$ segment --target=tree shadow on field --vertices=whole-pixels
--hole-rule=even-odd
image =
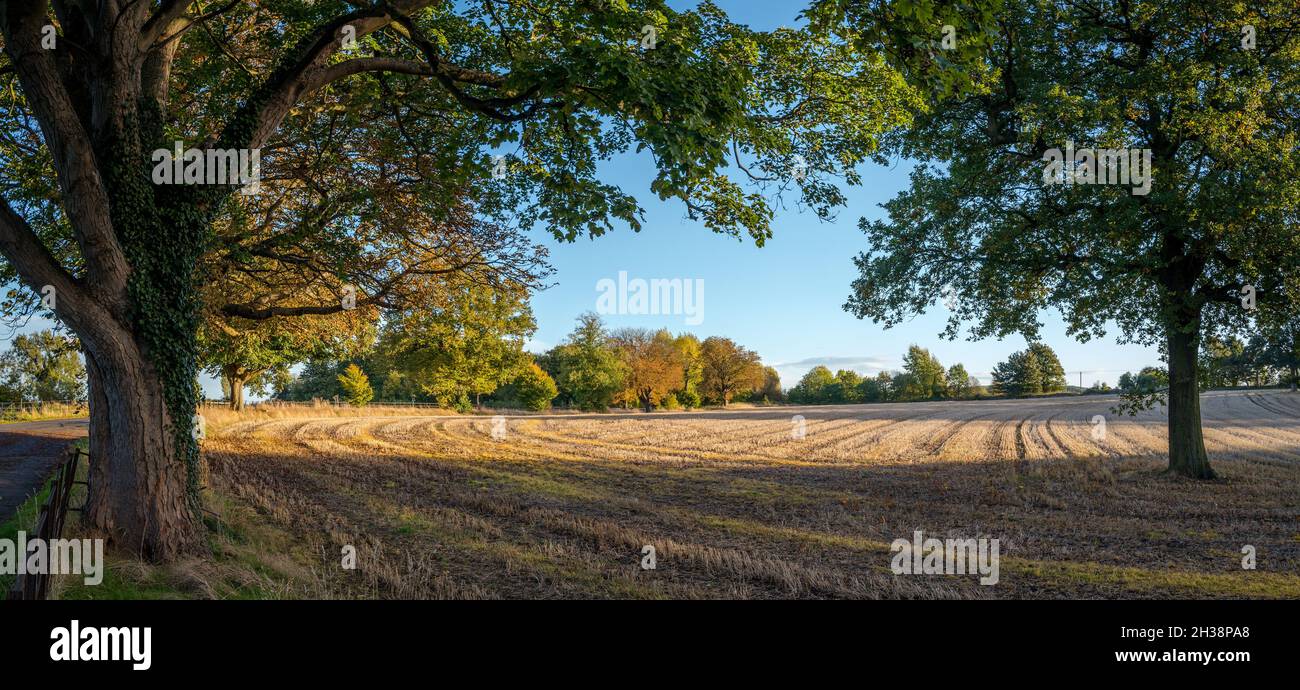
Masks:
[[[577,541],[578,552],[604,553],[601,534],[632,534],[719,549],[762,554],[841,574],[888,565],[888,544],[918,532],[941,538],[997,538],[1010,566],[997,596],[1277,596],[1300,587],[1300,464],[1282,457],[1300,453],[1297,444],[1288,444],[1277,459],[1238,454],[1212,458],[1222,480],[1201,483],[1165,474],[1166,457],[1158,453],[1049,459],[906,460],[874,463],[730,461],[640,458],[575,460],[533,456],[464,458],[396,448],[361,448],[331,454],[210,452],[216,486],[303,530],[334,522],[364,527],[397,548],[419,548],[396,523],[413,510],[432,534],[473,532],[477,538],[541,551]],[[1242,571],[1242,548],[1254,546],[1259,573]]]

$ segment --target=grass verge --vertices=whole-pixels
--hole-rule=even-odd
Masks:
[[[88,408],[84,405],[80,405],[64,403],[43,403],[38,406],[8,406],[0,414],[0,424],[4,424],[55,419],[82,418],[88,417]]]

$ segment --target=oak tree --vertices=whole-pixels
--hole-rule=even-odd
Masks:
[[[600,179],[599,162],[634,148],[652,155],[658,172],[650,189],[660,199],[676,200],[709,230],[766,240],[777,195],[789,193],[824,217],[844,202],[839,184],[858,182],[854,166],[877,151],[879,134],[906,121],[916,99],[907,84],[879,57],[804,28],[759,33],[732,22],[710,2],[680,13],[658,0],[437,3],[430,0],[276,0],[206,4],[181,0],[88,3],[69,0],[0,1],[0,121],[0,160],[5,192],[0,208],[0,249],[8,276],[39,294],[48,285],[58,296],[52,312],[81,339],[89,377],[91,469],[86,519],[130,551],[160,559],[203,548],[198,498],[199,448],[191,429],[195,408],[203,259],[231,197],[248,179],[190,177],[170,185],[154,174],[159,152],[259,154],[266,170],[284,169],[278,157],[306,148],[324,162],[342,166],[355,150],[326,136],[341,117],[383,130],[371,142],[387,160],[409,161],[409,166],[366,166],[353,183],[361,191],[401,181],[425,207],[546,226],[560,239],[600,235],[620,223],[639,229],[643,209],[631,194]],[[363,213],[326,225],[307,223],[274,245],[328,243],[331,229],[363,223]],[[235,308],[235,316],[274,314],[279,305]],[[295,311],[336,305],[297,305]]]
[[[885,205],[886,219],[861,222],[870,248],[856,259],[859,274],[845,308],[890,327],[934,305],[946,293],[956,302],[946,333],[953,337],[965,323],[974,338],[1021,333],[1034,340],[1045,308],[1060,309],[1069,333],[1085,341],[1118,327],[1123,340],[1158,346],[1167,360],[1169,470],[1193,478],[1214,478],[1201,431],[1197,354],[1206,335],[1240,332],[1276,311],[1291,311],[1300,293],[1300,146],[1300,6],[1291,0],[1223,4],[1186,0],[1080,2],[1008,0],[975,43],[987,43],[972,66],[974,88],[939,99],[891,149],[917,161],[910,187]],[[841,26],[846,39],[871,44],[872,37]],[[1063,153],[1072,149],[1081,154],[1068,164]],[[920,66],[924,56],[899,56]]]

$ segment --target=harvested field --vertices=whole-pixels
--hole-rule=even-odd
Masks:
[[[1202,483],[1165,475],[1164,415],[1158,409],[1132,419],[1110,413],[1115,397],[1095,396],[1024,400],[770,408],[685,413],[506,416],[373,416],[213,415],[205,448],[213,488],[293,536],[299,556],[332,596],[499,598],[637,597],[668,598],[1027,598],[1300,597],[1300,393],[1210,392],[1203,397],[1206,442],[1220,480]],[[1000,582],[982,587],[975,575],[893,575],[889,543],[917,531],[936,537],[1000,539]],[[336,557],[345,543],[358,549],[357,570],[342,570]],[[658,550],[655,570],[641,569],[641,549],[648,543]],[[1242,569],[1242,546],[1255,546],[1258,569]],[[1094,414],[1107,418],[1103,436],[1092,423]]]

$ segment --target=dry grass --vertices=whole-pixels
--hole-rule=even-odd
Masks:
[[[1104,397],[742,410],[644,415],[549,415],[509,417],[504,440],[494,440],[489,417],[338,413],[213,415],[205,447],[213,484],[229,513],[243,511],[237,523],[274,535],[234,539],[235,562],[256,561],[259,540],[265,539],[281,562],[268,577],[284,586],[249,586],[274,596],[494,598],[628,597],[632,598],[1121,597],[1299,597],[1300,578],[1300,394],[1210,393],[1203,398],[1207,445],[1221,480],[1198,483],[1165,475],[1164,415],[1114,418]],[[894,576],[889,570],[889,543],[918,529],[935,536],[1000,538],[1001,583],[983,588],[974,576]],[[231,574],[207,573],[214,596],[239,595]],[[347,543],[358,547],[358,570],[341,570],[338,555]],[[1241,549],[1246,543],[1257,548],[1258,570],[1241,569]],[[657,547],[657,570],[639,568],[643,544]],[[1108,418],[1106,437],[1094,440],[1090,420],[1097,413]],[[795,413],[806,418],[803,439],[791,435]]]
[[[357,407],[324,403],[287,405],[271,403],[262,403],[238,412],[232,411],[225,403],[206,403],[200,411],[209,426],[218,427],[241,422],[250,422],[254,423],[287,419],[305,419],[407,416],[414,414],[429,416],[439,416],[456,415],[453,411],[430,407],[413,408],[404,406],[385,406],[380,404]]]
[[[85,404],[79,403],[53,402],[8,404],[0,408],[0,423],[8,423],[80,417],[88,417],[88,409]]]

